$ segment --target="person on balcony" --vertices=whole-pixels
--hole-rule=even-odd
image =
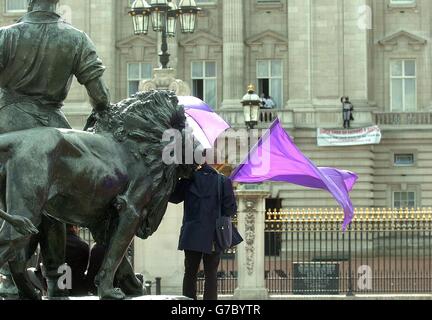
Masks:
[[[343,124],[345,129],[350,129],[351,125],[351,121],[355,120],[354,119],[353,114],[354,108],[351,102],[350,101],[349,97],[343,97],[341,98],[342,106],[343,118],[344,124]]]
[[[272,109],[276,108],[276,104],[272,97],[270,96],[269,96],[266,101],[266,109]]]

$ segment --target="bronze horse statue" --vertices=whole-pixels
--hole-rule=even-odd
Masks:
[[[190,176],[196,166],[183,164],[180,160],[168,165],[162,159],[162,155],[167,146],[173,143],[162,138],[167,130],[179,130],[184,135],[186,120],[183,107],[178,105],[177,97],[169,91],[154,91],[146,93],[140,93],[113,106],[105,116],[97,120],[93,132],[50,128],[38,128],[8,133],[0,135],[0,194],[6,205],[6,210],[0,212],[0,217],[6,221],[0,231],[0,267],[15,256],[17,251],[27,248],[44,214],[59,221],[89,228],[96,242],[106,244],[108,248],[101,268],[96,279],[98,294],[102,299],[123,299],[126,295],[120,288],[114,288],[114,277],[131,282],[132,292],[125,293],[139,295],[142,290],[142,284],[136,277],[125,253],[135,235],[145,240],[157,230],[165,213],[169,198],[179,178]]]

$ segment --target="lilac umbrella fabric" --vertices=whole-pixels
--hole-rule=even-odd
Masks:
[[[182,105],[187,109],[195,109],[210,112],[214,112],[211,107],[206,104],[205,102],[198,98],[193,96],[178,96],[179,103],[177,104]]]
[[[231,126],[216,113],[204,102],[199,98],[188,96],[178,96],[179,104],[184,106],[187,119],[189,125],[192,129],[195,137],[206,149],[212,148],[217,138]]]
[[[344,215],[343,230],[345,231],[352,220],[354,216],[354,209],[349,194],[359,177],[353,172],[331,168],[319,168],[301,152],[283,128],[278,118],[250,152],[247,158],[243,162],[233,173],[231,177],[233,181],[244,183],[260,183],[265,181],[286,182],[310,188],[328,190],[343,209]]]

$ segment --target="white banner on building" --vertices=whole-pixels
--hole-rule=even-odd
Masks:
[[[350,146],[363,145],[380,144],[382,136],[380,129],[377,125],[372,127],[364,128],[348,130],[344,129],[339,130],[317,129],[317,136],[318,146],[322,147],[339,146]]]

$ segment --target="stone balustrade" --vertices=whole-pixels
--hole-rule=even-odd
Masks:
[[[375,121],[377,125],[391,125],[395,126],[402,125],[432,125],[432,112],[387,112],[383,113],[375,113]]]

